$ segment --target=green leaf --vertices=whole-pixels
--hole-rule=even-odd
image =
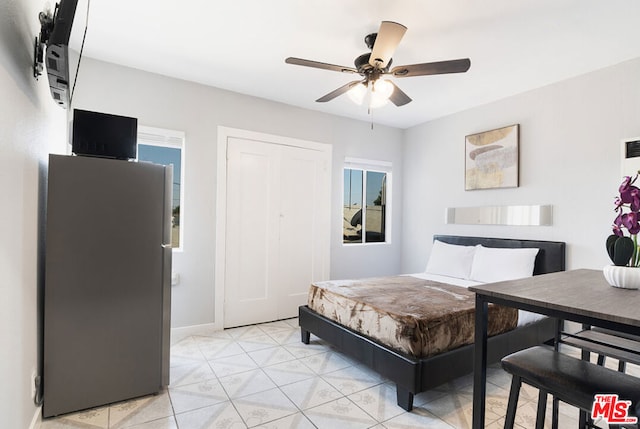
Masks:
[[[612,262],[614,261],[614,245],[615,243],[620,237],[614,234],[612,234],[607,238],[606,243],[606,248],[609,256]]]
[[[635,246],[632,239],[628,237],[619,237],[615,242],[613,247],[614,253],[614,257],[613,261],[616,266],[626,266],[631,258],[635,250]]]

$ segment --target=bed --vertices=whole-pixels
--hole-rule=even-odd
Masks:
[[[421,341],[407,341],[403,344],[390,344],[387,338],[374,336],[359,326],[350,326],[348,314],[341,318],[333,310],[332,315],[322,313],[321,307],[316,311],[307,305],[299,307],[299,320],[302,342],[309,345],[311,333],[324,340],[348,356],[359,361],[396,384],[398,406],[408,411],[412,409],[414,395],[469,373],[473,371],[473,338],[468,335],[462,346],[453,339],[449,347],[435,346],[431,343],[425,348]],[[434,246],[437,242],[460,246],[478,246],[493,249],[538,249],[533,267],[533,276],[565,270],[565,243],[560,242],[440,235],[435,235]],[[513,326],[498,327],[495,335],[489,337],[487,359],[489,363],[496,362],[507,354],[538,344],[553,341],[559,329],[558,321],[550,318],[538,318]],[[428,283],[428,288],[437,289],[444,294],[457,296],[464,293],[439,283]],[[402,289],[405,283],[414,281],[390,277],[388,282]],[[312,284],[310,291],[310,304],[317,291]],[[420,343],[421,349],[408,344],[414,342]],[[505,318],[514,319],[507,311]],[[367,304],[359,304],[358,311]],[[341,284],[333,282],[338,289]],[[522,318],[520,314],[515,319]]]

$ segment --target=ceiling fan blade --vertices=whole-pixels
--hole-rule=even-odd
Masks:
[[[412,101],[412,99],[397,86],[394,82],[388,81],[393,85],[394,89],[392,93],[389,97],[389,100],[397,106],[402,106]]]
[[[427,63],[399,66],[393,68],[390,73],[396,77],[405,77],[454,73],[459,73],[466,72],[470,67],[470,60],[466,57],[465,59],[461,59]]]
[[[342,86],[331,92],[316,100],[316,102],[326,102],[332,100],[337,97],[345,93],[351,89],[354,85],[362,83],[360,81],[352,81]]]
[[[382,21],[378,32],[376,38],[369,61],[369,64],[374,67],[382,69],[386,67],[389,62],[402,38],[407,30],[407,27],[392,21]]]
[[[357,69],[350,67],[342,66],[324,63],[315,61],[292,57],[289,57],[284,60],[288,64],[298,65],[303,66],[322,69],[341,72],[352,73],[357,73]]]

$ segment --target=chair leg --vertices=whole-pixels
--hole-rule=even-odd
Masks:
[[[543,429],[544,427],[546,410],[547,392],[541,389],[539,391],[537,410],[536,420],[536,424],[535,429]]]
[[[588,417],[586,411],[582,410],[579,410],[579,426],[577,426],[581,429],[585,428],[589,428],[589,422]]]
[[[626,362],[624,361],[619,361],[618,366],[618,371],[623,373],[626,372]]]
[[[515,421],[515,416],[519,395],[520,390],[522,382],[520,377],[514,376],[513,375],[508,402],[507,411],[505,419],[504,429],[513,429]]]
[[[559,403],[559,399],[557,399],[554,395],[552,403],[552,429],[558,429],[558,423]]]

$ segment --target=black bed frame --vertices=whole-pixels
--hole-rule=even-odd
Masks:
[[[317,313],[306,306],[299,307],[299,322],[302,342],[309,345],[311,333],[327,342],[348,356],[359,361],[388,379],[396,383],[398,405],[409,412],[413,408],[413,395],[473,372],[473,344],[468,345],[437,355],[426,358],[418,358],[394,350]],[[565,243],[559,242],[437,235],[433,239],[452,244],[465,245],[481,244],[487,247],[510,248],[539,248],[534,269],[534,275],[542,274],[565,270]],[[528,325],[488,338],[487,363],[495,363],[506,355],[522,349],[554,340],[559,330],[559,323],[556,319],[546,318]]]

